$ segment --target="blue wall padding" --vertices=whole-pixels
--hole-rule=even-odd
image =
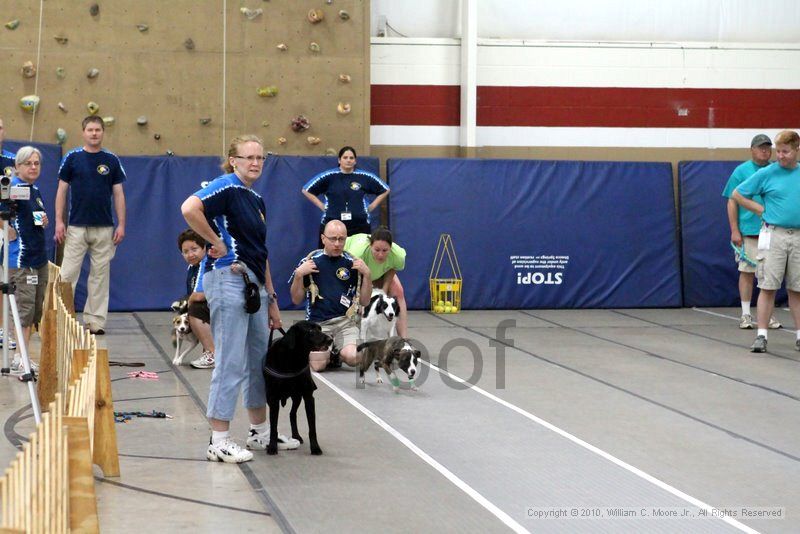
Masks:
[[[391,188],[390,220],[397,242],[408,250],[407,267],[400,275],[411,308],[429,307],[429,274],[440,233],[450,233],[453,239],[463,277],[462,307],[470,309],[656,307],[681,306],[681,283],[671,167],[668,163],[539,161],[527,160],[390,159],[386,165]],[[549,256],[568,256],[562,270],[555,268]],[[543,282],[538,284],[518,283],[520,279]],[[562,283],[544,283],[561,279]]]
[[[738,306],[740,301],[738,290],[738,273],[730,243],[730,230],[726,210],[727,201],[721,194],[731,174],[740,161],[692,161],[679,163],[679,178],[684,289],[684,305],[689,306]],[[779,303],[785,301],[785,289],[776,296]],[[754,303],[757,296],[757,289],[753,298]]]
[[[126,236],[112,262],[110,311],[164,309],[184,294],[186,265],[177,248],[177,235],[187,227],[179,208],[187,197],[199,189],[202,183],[222,174],[218,157],[192,157],[143,156],[120,158],[128,178],[124,186],[127,204]],[[317,246],[320,212],[300,192],[303,184],[315,174],[336,165],[336,157],[295,157],[271,156],[267,161],[261,177],[253,188],[264,197],[267,209],[268,243],[273,278],[282,308],[288,308],[290,303],[287,281],[298,259]],[[82,309],[86,294],[85,283],[89,261],[87,257],[76,293],[76,307]],[[52,204],[55,198],[55,170],[47,180],[50,185],[42,190],[46,200]],[[359,166],[377,174],[379,165],[377,158],[359,158]]]

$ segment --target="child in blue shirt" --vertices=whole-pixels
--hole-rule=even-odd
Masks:
[[[188,318],[191,328],[203,347],[203,352],[201,356],[189,364],[193,367],[200,369],[214,368],[215,362],[215,350],[210,322],[210,312],[203,290],[202,281],[206,267],[205,240],[190,228],[179,234],[178,240],[178,246],[184,259],[189,265],[187,270],[186,291],[188,303]]]

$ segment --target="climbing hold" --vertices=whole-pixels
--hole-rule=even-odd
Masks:
[[[351,107],[350,103],[340,102],[339,102],[337,106],[337,112],[340,114],[345,115],[350,113],[351,111]]]
[[[37,109],[40,102],[40,97],[36,95],[28,95],[20,98],[20,107],[24,110],[33,113]]]
[[[58,106],[58,109],[65,113],[67,112],[67,109],[63,102],[59,102],[57,106]]]
[[[10,30],[14,30],[19,26],[20,22],[17,18],[6,23],[5,22],[5,27]]]
[[[99,13],[100,8],[98,4],[96,3],[95,3],[90,6],[89,11],[91,16],[97,16]]]
[[[154,139],[158,141],[159,140],[161,139],[161,135],[159,133],[155,133],[153,137],[154,137]]]
[[[63,145],[66,141],[67,137],[66,131],[62,128],[58,128],[56,131],[56,138],[59,145]]]
[[[36,73],[36,68],[31,61],[26,61],[23,65],[21,71],[24,78],[31,78],[35,77]]]
[[[201,125],[208,125],[211,121],[213,119],[209,118],[200,118],[199,121]]]
[[[111,116],[106,116],[108,117],[102,117],[103,122],[106,127],[108,126],[112,126],[115,122],[115,117]]]
[[[299,115],[291,120],[291,127],[293,131],[298,132],[304,131],[310,128],[310,123],[307,118],[303,115]]]
[[[269,127],[270,123],[269,122],[265,120],[266,121],[262,121],[261,126],[264,127]]]
[[[65,76],[65,69],[62,67],[57,67],[56,70],[56,75],[59,79],[63,79]]]
[[[287,139],[284,137],[278,137],[277,140],[278,144],[283,145],[287,143]]]
[[[325,152],[325,155],[330,156],[337,156],[337,154],[338,154],[336,149],[332,147],[328,147]]]
[[[321,52],[321,48],[319,44],[315,42],[311,41],[309,45],[309,49],[313,52],[317,53]]]
[[[277,45],[276,48],[281,51],[286,51],[288,50],[288,46],[284,43],[281,43]]]
[[[148,120],[146,116],[144,115],[137,117],[137,125],[142,126],[147,124],[148,122]]]
[[[349,13],[345,10],[340,10],[338,14],[340,18],[340,19],[345,20],[345,21],[350,19],[350,17]]]
[[[240,11],[248,20],[252,20],[258,17],[263,13],[263,8],[251,9],[244,7],[240,7]]]
[[[278,93],[278,88],[273,85],[271,86],[266,86],[258,88],[257,92],[260,97],[275,97]]]
[[[350,83],[351,81],[351,76],[343,73],[339,75],[339,82],[344,83]]]
[[[95,68],[91,68],[87,73],[87,78],[92,79],[96,78],[99,74],[99,69]]]
[[[184,47],[188,50],[192,50],[195,48],[195,44],[193,40],[191,38],[187,38],[183,43]]]
[[[326,0],[326,4],[331,5],[333,2],[333,0]]]
[[[316,24],[324,20],[324,14],[322,10],[317,8],[315,8],[308,11],[307,18],[310,23]]]
[[[174,152],[173,151],[168,149],[165,153],[166,155],[166,156],[170,157],[174,156]]]
[[[91,115],[96,115],[100,109],[98,104],[95,101],[91,101],[87,103],[87,109]]]
[[[55,36],[54,38],[58,44],[64,45],[65,44],[68,42],[68,38],[63,36]]]
[[[311,136],[307,137],[307,143],[310,145],[318,145],[321,141],[322,140],[318,137]]]
[[[147,24],[137,24],[137,29],[142,33],[144,33],[148,31],[149,27]]]

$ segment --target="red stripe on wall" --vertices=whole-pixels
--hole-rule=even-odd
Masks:
[[[460,125],[460,86],[383,85],[371,85],[371,125],[433,125],[456,126]]]
[[[780,128],[800,124],[800,90],[628,88],[538,87],[504,87],[480,86],[478,90],[477,126],[651,127],[714,128]],[[406,86],[372,85],[372,125],[458,125],[460,113],[460,90],[458,86]]]

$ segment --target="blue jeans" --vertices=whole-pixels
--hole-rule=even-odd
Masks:
[[[211,314],[211,323],[215,347],[215,365],[211,381],[207,412],[207,418],[229,421],[233,419],[238,393],[241,388],[245,408],[260,408],[266,405],[265,381],[263,372],[268,346],[268,300],[264,287],[260,287],[261,307],[256,314],[248,314],[244,308],[244,282],[241,274],[233,273],[229,266],[205,273],[203,283]],[[252,281],[257,281],[255,275],[247,268],[248,275]]]

